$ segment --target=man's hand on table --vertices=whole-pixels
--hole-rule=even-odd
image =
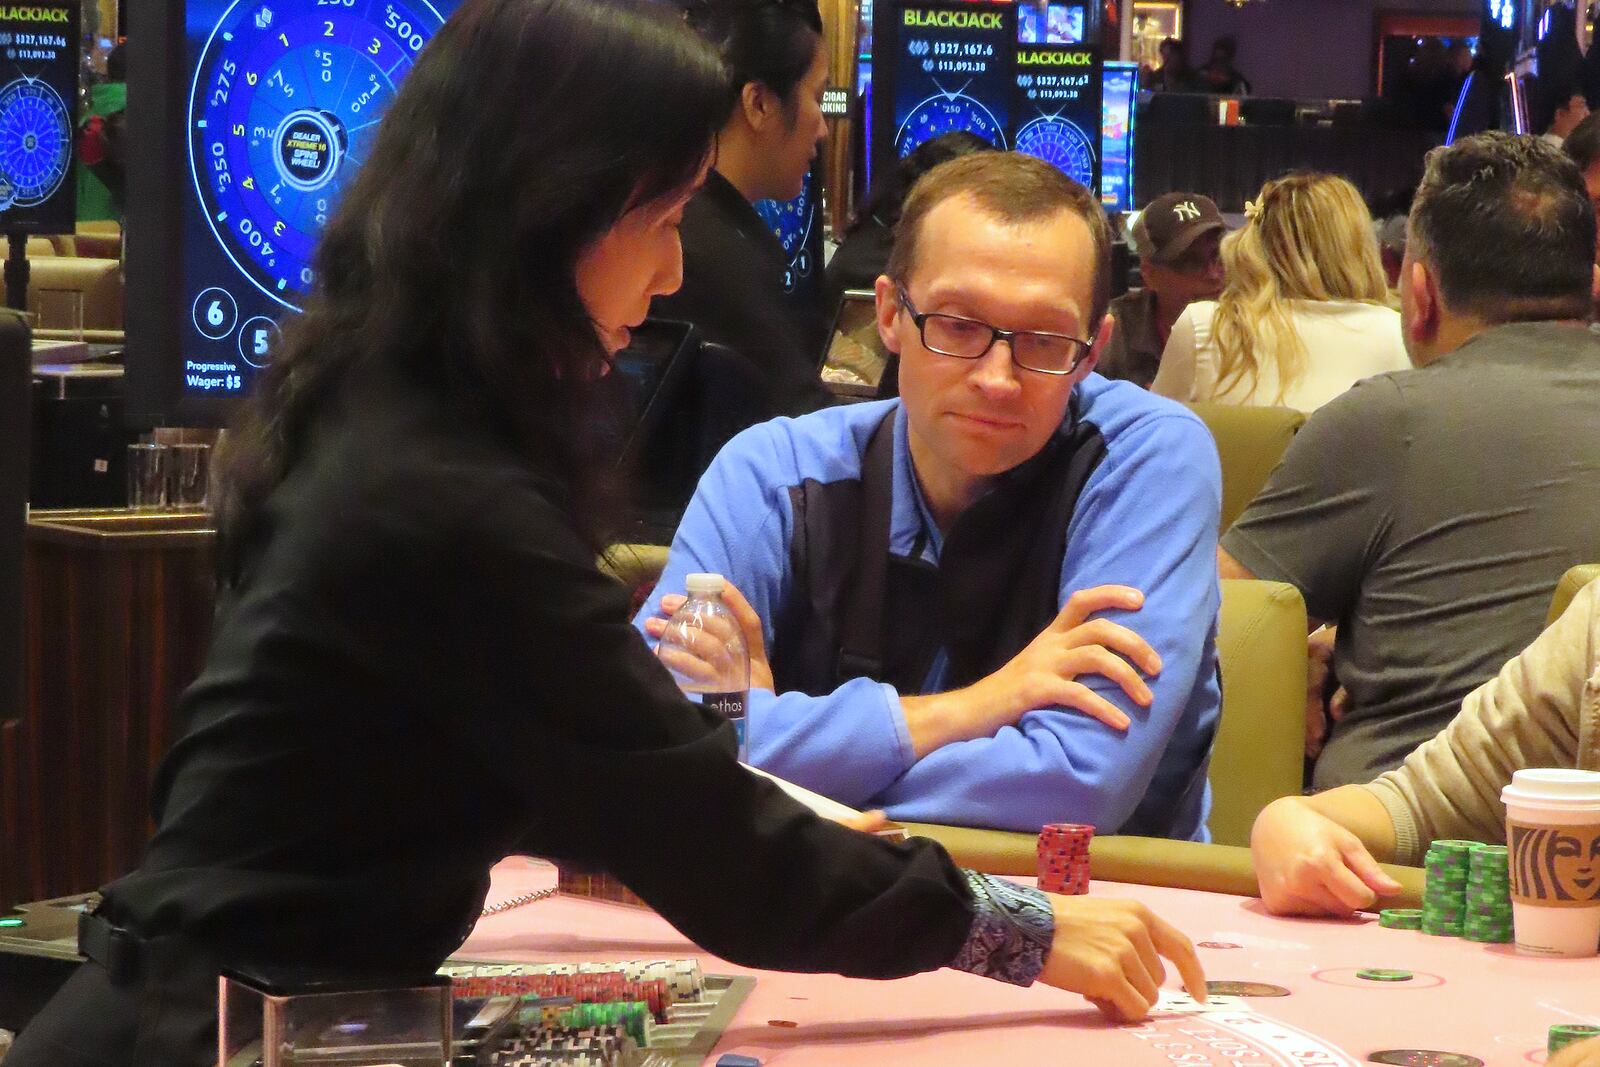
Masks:
[[[1000,670],[963,689],[926,696],[902,696],[901,700],[914,752],[918,759],[947,744],[991,736],[1007,725],[1013,725],[1029,712],[1055,706],[1075,709],[1117,730],[1126,730],[1130,721],[1123,711],[1076,679],[1081,675],[1098,674],[1118,684],[1134,703],[1148,708],[1154,697],[1140,673],[1154,677],[1161,669],[1160,656],[1140,635],[1107,619],[1088,618],[1105,610],[1139,611],[1145,601],[1142,592],[1127,586],[1105,585],[1075,592],[1049,626]]]
[[[1401,886],[1390,878],[1356,835],[1314,809],[1302,797],[1284,797],[1268,805],[1257,818],[1251,834],[1252,857],[1263,902],[1271,913],[1282,915],[1344,915],[1373,906],[1378,896],[1400,892]]]
[[[1207,993],[1204,972],[1189,938],[1138,902],[1082,896],[1050,896],[1055,922],[1054,939],[1038,980],[1053,986],[1082,994],[1113,1022],[1127,1022],[1144,1018],[1155,1004],[1166,973],[1160,957],[1173,961],[1191,997],[1204,1003]]]
[[[773,677],[764,642],[764,631],[760,617],[737,587],[728,581],[724,586],[722,599],[738,623],[750,661],[750,689],[774,690]],[[645,621],[645,631],[658,642],[665,632],[670,617],[680,609],[688,599],[684,594],[666,594],[659,601],[657,615]],[[691,678],[700,675],[715,677],[716,669],[703,661],[699,661],[686,650],[674,648],[662,657],[665,664]],[[712,631],[720,644],[728,634]]]
[[[1546,1062],[1546,1067],[1600,1067],[1600,1038],[1593,1038],[1566,1047]]]

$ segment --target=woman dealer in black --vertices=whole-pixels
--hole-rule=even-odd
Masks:
[[[464,939],[483,905],[489,867],[520,842],[612,871],[707,950],[747,965],[887,978],[949,965],[1023,984],[1036,978],[1084,993],[1116,1017],[1141,1016],[1155,998],[1165,954],[1203,994],[1194,952],[1183,936],[1132,902],[1053,898],[958,869],[935,843],[891,844],[816,818],[735,763],[732,729],[682,698],[630,624],[627,592],[594,569],[594,517],[603,513],[593,387],[654,295],[675,288],[681,272],[677,224],[731,100],[717,57],[649,0],[470,0],[425,50],[384,120],[373,154],[327,229],[318,253],[319,291],[264,379],[227,461],[221,511],[221,596],[210,658],[183,702],[187,727],[156,783],[157,833],[141,868],[109,887],[84,945],[92,959],[22,1035],[6,1067],[148,1064],[197,1067],[215,1058],[215,977],[221,967],[294,967],[342,977],[428,973]]]

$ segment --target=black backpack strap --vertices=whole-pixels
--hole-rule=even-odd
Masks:
[[[836,667],[836,684],[858,677],[882,678],[883,667],[883,622],[886,599],[889,544],[893,506],[894,448],[894,414],[892,410],[874,430],[863,457],[858,542],[853,580],[842,599],[844,608],[839,627],[840,646]]]

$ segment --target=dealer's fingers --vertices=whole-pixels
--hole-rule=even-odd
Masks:
[[[1151,979],[1156,990],[1151,996],[1155,997],[1166,978],[1166,970],[1156,949],[1148,928],[1140,928],[1130,937],[1133,947],[1138,954],[1142,966]]]
[[[888,820],[885,812],[881,810],[873,810],[851,816],[838,818],[836,821],[841,825],[865,833],[875,833],[887,826]]]
[[[1203,966],[1190,939],[1178,929],[1158,916],[1151,914],[1148,924],[1156,952],[1175,964],[1186,990],[1196,1001],[1203,1003],[1207,1000],[1207,985]]]
[[[1136,946],[1131,942],[1122,955],[1120,962],[1125,976],[1144,1002],[1148,1012],[1148,1006],[1155,1003],[1159,995],[1160,981],[1155,978]]]
[[[1136,1021],[1145,1017],[1153,1000],[1145,997],[1133,986],[1126,975],[1119,972],[1099,991],[1113,1007],[1117,1020],[1127,1022]]]

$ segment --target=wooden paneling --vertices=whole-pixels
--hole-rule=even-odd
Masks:
[[[202,531],[204,516],[155,518],[116,513],[83,515],[36,513],[29,526],[25,552],[26,653],[27,697],[23,719],[0,726],[0,793],[7,811],[0,823],[0,905],[92,890],[135,867],[151,830],[149,796],[153,770],[173,737],[176,700],[200,669],[209,632],[212,602],[210,535]]]

